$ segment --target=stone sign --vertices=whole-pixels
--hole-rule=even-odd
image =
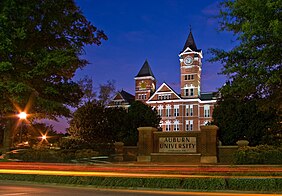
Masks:
[[[160,137],[159,140],[159,152],[183,152],[196,153],[196,137]]]

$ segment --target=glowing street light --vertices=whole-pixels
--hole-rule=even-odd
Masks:
[[[22,121],[27,119],[27,115],[26,112],[20,112],[18,115],[19,119],[21,120],[21,124],[20,137],[20,143],[22,143],[22,136],[23,122]]]
[[[20,112],[18,115],[18,117],[22,120],[26,120],[27,116],[28,115],[24,112]]]
[[[46,140],[47,138],[46,134],[45,136],[44,134],[41,138],[43,139],[41,140]]]

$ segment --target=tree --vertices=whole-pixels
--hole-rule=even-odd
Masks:
[[[76,110],[72,119],[70,122],[70,127],[67,132],[73,137],[79,138],[83,140],[91,147],[91,143],[97,144],[98,143],[113,143],[116,141],[121,141],[128,145],[136,145],[138,140],[138,133],[137,128],[143,126],[149,126],[158,127],[159,125],[160,118],[155,110],[154,110],[149,106],[137,101],[137,102],[132,103],[127,112],[125,109],[117,107],[111,108],[107,108],[95,102],[88,102]]]
[[[80,79],[78,82],[80,88],[83,93],[84,96],[81,99],[81,103],[82,105],[87,102],[91,102],[95,100],[96,100],[97,94],[96,96],[96,92],[93,91],[93,80],[92,78],[88,76],[84,76],[84,78]]]
[[[274,136],[278,133],[274,133],[272,132],[278,129],[275,127],[278,117],[275,110],[266,111],[266,110],[263,111],[259,110],[256,101],[242,101],[233,97],[226,97],[220,100],[214,109],[213,116],[213,123],[219,127],[219,140],[225,145],[236,145],[237,140],[246,139],[250,142],[250,145],[269,144],[278,144],[280,139]]]
[[[125,130],[126,118],[126,114],[127,114],[125,110],[121,108],[106,108],[100,105],[95,102],[87,102],[82,106],[75,111],[72,119],[70,122],[70,127],[67,132],[72,136],[82,139],[91,146],[91,143],[112,143],[122,138],[124,134]]]
[[[131,105],[128,110],[128,131],[123,141],[126,145],[137,145],[138,139],[138,132],[137,128],[146,126],[147,127],[149,126],[158,128],[159,127],[159,123],[161,119],[156,110],[154,108],[153,110],[151,106],[146,105],[139,101],[134,101]]]
[[[118,141],[116,142],[122,141],[126,136],[128,129],[128,125],[127,127],[128,121],[128,114],[126,110],[124,108],[120,107],[113,107],[109,108],[105,108],[105,114],[107,121],[107,127],[109,131],[112,135],[112,141]]]
[[[81,100],[80,105],[82,105],[88,102],[95,102],[100,105],[103,106],[104,106],[108,105],[112,98],[115,93],[115,83],[116,82],[108,80],[106,84],[100,84],[99,87],[99,92],[94,91],[93,88],[93,80],[89,76],[85,76],[84,78],[78,81],[79,86],[84,95]],[[97,96],[98,93],[98,98]]]
[[[89,143],[94,142],[104,142],[104,138],[106,136],[110,136],[108,135],[109,134],[104,132],[105,128],[104,127],[105,117],[104,112],[104,108],[98,105],[94,102],[87,102],[82,106],[77,109],[74,113],[73,117],[70,122],[70,127],[68,131],[71,136],[78,137],[84,140]],[[105,138],[107,141],[108,137],[107,137]]]
[[[212,62],[219,61],[224,65],[221,73],[228,76],[228,81],[220,90],[222,98],[215,114],[215,118],[219,118],[224,114],[223,119],[228,120],[224,123],[230,123],[236,133],[232,133],[231,129],[225,130],[221,127],[219,128],[227,133],[223,135],[234,134],[233,140],[240,135],[245,134],[242,128],[243,126],[250,127],[250,124],[255,125],[258,123],[262,125],[259,119],[264,121],[264,125],[268,124],[273,137],[281,135],[281,119],[282,105],[281,86],[282,72],[281,68],[282,60],[281,56],[282,52],[282,0],[267,0],[263,1],[255,0],[226,0],[220,3],[221,10],[218,17],[220,21],[220,30],[233,32],[237,40],[237,45],[229,51],[214,49],[209,50],[214,56],[211,60]],[[256,126],[252,127],[254,136],[261,137],[256,140],[261,140],[262,135],[256,135]],[[232,110],[232,102],[237,105]],[[233,122],[229,121],[228,118],[233,118]],[[249,121],[242,120],[243,116]],[[273,118],[268,118],[270,113]],[[237,126],[241,127],[235,131]],[[245,112],[250,115],[244,115]],[[255,108],[258,112],[253,111]],[[219,123],[218,119],[214,119]],[[238,119],[242,119],[239,123]],[[226,142],[230,142],[229,138]],[[241,131],[239,135],[238,131]]]
[[[107,83],[105,84],[100,85],[99,100],[98,99],[99,104],[104,106],[108,105],[111,100],[113,96],[116,92],[115,91],[115,82],[113,81],[107,81]]]
[[[69,106],[76,106],[83,95],[78,84],[71,80],[75,72],[78,68],[83,68],[88,62],[80,57],[83,52],[83,45],[92,44],[100,45],[102,39],[107,39],[104,33],[91,24],[83,15],[80,10],[75,4],[73,0],[63,0],[59,1],[51,0],[44,1],[34,0],[29,1],[13,0],[1,0],[0,5],[0,72],[1,76],[0,81],[0,117],[5,117],[10,114],[18,113],[15,105],[23,110],[25,107],[38,118],[49,118],[54,119],[60,116],[70,116]]]
[[[271,108],[277,108],[281,116],[282,103],[281,88],[282,71],[281,68],[282,60],[281,56],[282,52],[282,0],[267,0],[263,1],[255,0],[225,0],[220,4],[221,8],[219,17],[220,21],[220,30],[224,30],[233,32],[237,39],[239,44],[229,51],[217,49],[210,49],[214,56],[210,61],[219,61],[224,65],[222,73],[229,77],[230,84],[222,87],[220,92],[224,95],[233,95],[243,100],[247,100],[256,99],[260,108],[268,110]]]

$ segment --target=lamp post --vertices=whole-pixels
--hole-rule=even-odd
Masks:
[[[20,112],[18,115],[19,119],[21,120],[21,124],[20,137],[20,143],[22,143],[22,133],[23,129],[22,131],[23,127],[23,120],[26,120],[27,116],[28,115],[24,112]]]

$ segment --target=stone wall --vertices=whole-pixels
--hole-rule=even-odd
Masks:
[[[218,146],[218,160],[220,164],[231,164],[233,163],[233,159],[234,153],[238,150],[238,146]]]
[[[239,147],[248,145],[248,141],[242,140],[238,141],[236,146],[217,146],[217,131],[218,127],[212,125],[208,126],[201,126],[201,131],[177,132],[158,132],[156,128],[150,127],[142,127],[138,128],[139,136],[138,146],[124,146],[122,142],[115,142],[115,161],[157,162],[168,163],[204,164],[213,164],[217,163],[222,164],[232,164],[233,162],[234,153],[238,150]]]
[[[123,156],[124,161],[137,161],[138,150],[137,146],[124,146],[123,153],[124,153]]]

